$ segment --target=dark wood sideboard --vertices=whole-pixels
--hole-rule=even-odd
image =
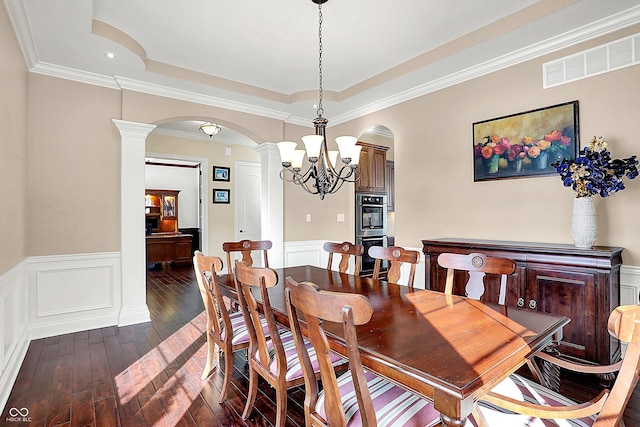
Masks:
[[[563,330],[563,338],[557,349],[565,356],[601,364],[613,363],[621,358],[620,342],[608,334],[607,323],[610,312],[619,304],[620,286],[619,282],[623,248],[598,246],[588,249],[577,249],[573,245],[443,238],[422,241],[425,258],[425,284],[427,289],[444,291],[447,270],[438,266],[437,257],[444,252],[466,254],[478,252],[491,256],[509,258],[516,262],[516,271],[508,279],[506,306],[514,306],[566,316],[572,320]],[[485,280],[485,293],[482,298],[489,302],[497,302],[501,277],[486,275]],[[456,272],[454,294],[465,295],[466,272]]]

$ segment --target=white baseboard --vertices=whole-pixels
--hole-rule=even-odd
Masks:
[[[120,327],[140,323],[151,322],[149,308],[145,305],[144,306],[134,307],[130,307],[126,309],[123,308],[120,312],[119,318],[117,324]]]

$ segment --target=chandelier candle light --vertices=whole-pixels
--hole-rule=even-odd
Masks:
[[[328,0],[311,0],[318,5],[319,17],[319,101],[317,111],[318,116],[313,121],[316,134],[302,137],[310,166],[305,172],[301,172],[305,151],[296,149],[297,143],[289,141],[284,141],[277,143],[280,152],[283,168],[279,176],[285,181],[299,185],[308,192],[312,194],[318,194],[322,201],[326,194],[336,193],[344,182],[355,182],[361,177],[358,168],[361,146],[356,145],[357,138],[350,136],[340,136],[335,139],[340,151],[332,151],[328,150],[326,138],[326,128],[328,121],[322,115],[324,111],[322,105],[323,92],[322,81],[322,4]],[[338,169],[337,162],[339,154],[342,164]],[[286,173],[291,173],[290,177],[286,177]]]

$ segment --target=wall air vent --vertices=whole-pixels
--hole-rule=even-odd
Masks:
[[[619,69],[640,63],[640,34],[636,34],[603,45],[543,64],[543,88],[548,88]]]

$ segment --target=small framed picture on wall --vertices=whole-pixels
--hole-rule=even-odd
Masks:
[[[230,202],[230,189],[213,189],[213,203],[218,203],[229,204]]]
[[[213,181],[230,181],[230,167],[213,166]]]

